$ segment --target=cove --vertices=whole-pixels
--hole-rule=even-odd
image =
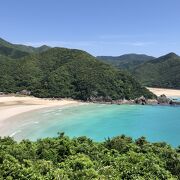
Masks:
[[[100,141],[104,140],[106,138],[124,134],[127,136],[130,136],[134,138],[138,138],[142,136],[146,137],[148,141],[153,142],[166,142],[172,146],[177,147],[180,143],[180,106],[153,106],[131,105],[114,105],[92,104],[84,104],[76,106],[68,107],[59,107],[48,109],[44,109],[20,115],[8,120],[9,124],[8,134],[12,136],[17,140],[28,139],[33,140],[37,140],[38,138],[51,137],[57,136],[57,132],[63,132],[70,137],[85,136],[92,138],[93,140]]]

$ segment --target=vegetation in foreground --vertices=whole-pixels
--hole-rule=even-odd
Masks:
[[[71,139],[62,133],[56,138],[52,138],[40,139],[35,142],[32,142],[28,140],[24,140],[18,143],[9,137],[5,138],[0,138],[0,179],[15,180],[13,179],[27,180],[31,179],[36,180],[53,179],[57,180],[62,179],[62,180],[75,179],[85,180],[92,179],[113,180],[126,179],[142,180],[155,179],[180,179],[180,149],[174,149],[165,143],[148,143],[144,137],[142,137],[134,141],[129,137],[123,135],[108,139],[103,142],[94,142],[90,139],[86,137],[80,137]]]

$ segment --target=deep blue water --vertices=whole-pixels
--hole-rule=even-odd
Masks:
[[[104,140],[105,138],[123,134],[136,138],[143,136],[146,136],[148,141],[155,142],[164,141],[174,146],[180,145],[180,106],[173,107],[169,106],[153,106],[131,105],[109,105],[91,104],[86,105],[81,105],[72,107],[60,108],[45,109],[41,110],[31,113],[27,113],[23,115],[15,117],[19,121],[10,128],[9,134],[14,135],[14,139],[19,139],[28,138],[32,140],[35,140],[39,138],[57,136],[57,132],[63,132],[71,137],[78,136],[87,136],[95,140],[100,141]]]

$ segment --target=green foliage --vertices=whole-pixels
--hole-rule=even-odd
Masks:
[[[0,55],[2,52],[2,54],[6,53],[5,55],[6,55],[10,56],[10,54],[12,58],[19,56],[17,55],[22,55],[18,57],[22,57],[28,54],[33,53],[40,53],[45,51],[49,49],[50,49],[50,47],[45,45],[35,48],[35,47],[23,45],[17,44],[13,44],[6,41],[4,39],[0,38]],[[8,51],[12,51],[13,52],[9,52],[8,54]]]
[[[25,52],[18,50],[16,50],[16,49],[4,46],[1,46],[0,44],[0,55],[2,55],[12,58],[16,58],[14,59],[19,58],[26,56],[27,55],[29,54],[26,52]]]
[[[131,74],[144,86],[154,87],[171,88],[175,88],[180,89],[180,57],[173,53],[170,53],[166,55],[155,59],[154,57],[143,55],[130,54],[124,55],[118,57],[104,56],[96,57],[100,60],[107,63],[112,65],[120,69],[122,69],[126,70]]]
[[[99,56],[96,58],[102,61],[112,65],[116,67],[121,69],[125,69],[128,70],[128,71],[133,69],[141,64],[142,64],[150,60],[153,60],[154,58],[155,57],[145,55],[143,54],[124,54],[126,55],[116,56]]]
[[[57,138],[49,138],[37,140],[35,143],[28,140],[24,140],[18,143],[9,137],[5,138],[0,138],[0,179],[8,179],[6,180],[14,179],[27,180],[31,179],[35,180],[53,179],[57,180],[61,179],[65,180],[72,179],[86,180],[87,179],[102,179],[106,180],[125,179],[140,179],[144,180],[149,179],[180,179],[180,154],[179,149],[174,149],[165,143],[148,143],[143,136],[135,141],[131,138],[124,135],[112,138],[113,139],[108,138],[105,142],[94,142],[90,139],[86,137],[80,137],[71,139],[62,133]]]
[[[139,97],[143,95],[148,98],[153,98],[154,95],[144,88],[128,74],[118,70],[104,63],[97,61],[94,57],[87,53],[83,51],[70,49],[60,48],[53,48],[51,49],[39,54],[32,54],[16,60],[12,59],[7,59],[7,57],[1,56],[0,59],[0,83],[0,91],[7,92],[15,92],[20,91],[25,89],[31,91],[33,96],[42,97],[53,97],[57,98],[62,97],[70,97],[76,99],[87,100],[91,98],[101,98],[102,100],[107,99],[133,99]]]
[[[170,54],[163,56],[154,60],[141,65],[133,70],[132,74],[144,85],[147,86],[158,87],[171,88],[175,88],[180,89],[180,83],[179,78],[180,80],[180,57],[173,53],[170,53]]]

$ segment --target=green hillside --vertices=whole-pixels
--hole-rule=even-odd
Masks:
[[[0,57],[0,91],[5,92],[17,92],[25,89],[31,91],[32,95],[39,97],[71,97],[71,98],[87,100],[92,97],[97,98],[102,98],[102,100],[109,99],[133,99],[142,95],[149,98],[153,98],[153,94],[144,88],[129,75],[114,68],[104,63],[97,61],[94,57],[87,53],[83,51],[63,48],[53,48],[39,54],[33,54],[24,57],[20,59],[13,60],[9,58],[8,59],[3,56]]]
[[[164,56],[158,58],[152,61],[147,62],[141,65],[134,69],[132,73],[143,85],[148,86],[156,87],[171,88],[175,88],[180,89],[180,57],[177,55],[173,53],[171,53]]]
[[[1,38],[0,39],[0,54],[8,55],[9,56],[13,58],[18,58],[26,55],[30,53],[39,53],[47,50],[51,48],[50,47],[45,45],[44,45],[40,47],[35,48],[35,47],[23,45],[18,44],[14,44],[10,43],[5,40]],[[10,52],[11,51],[13,52]],[[20,54],[22,55],[19,55]]]
[[[145,55],[143,54],[124,54],[126,55],[118,56],[99,56],[96,58],[102,61],[112,65],[116,67],[121,69],[125,69],[129,70],[133,69],[139,65],[150,60],[153,60],[154,58],[155,57]]]
[[[20,144],[9,138],[0,139],[0,179],[5,180],[3,179],[12,180],[19,179],[26,180],[30,179],[43,180],[47,179],[60,180],[118,180],[122,179],[126,180],[130,179],[135,180],[156,180],[154,179],[164,180],[169,179],[176,180],[180,179],[180,149],[174,149],[165,143],[148,143],[143,136],[135,141],[131,138],[123,135],[108,139],[103,142],[94,142],[90,139],[85,137],[80,137],[71,139],[62,133],[56,138],[49,138],[37,140],[35,143],[28,140],[23,140]]]
[[[25,56],[29,54],[28,52],[22,51],[17,48],[16,49],[13,45],[6,41],[0,38],[0,55],[12,58],[20,58]]]

